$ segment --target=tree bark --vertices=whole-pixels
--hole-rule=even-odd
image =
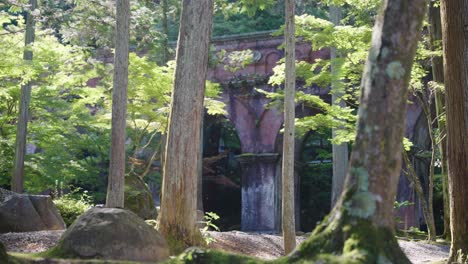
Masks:
[[[204,122],[204,111],[202,111],[201,115],[200,138],[200,146],[198,154],[199,155],[198,166],[197,188],[197,210],[201,211],[204,216],[203,199],[203,149],[204,145],[203,141],[204,137],[204,128],[203,130]]]
[[[159,217],[159,229],[166,238],[172,251],[178,252],[188,247],[202,243],[200,233],[196,226],[197,194],[197,185],[200,144],[201,121],[203,109],[203,102],[208,61],[208,52],[212,26],[213,6],[213,0],[183,0],[176,59],[175,77],[171,107],[170,119],[165,157],[160,219]]]
[[[19,108],[18,106],[19,111],[16,135],[16,144],[15,159],[11,184],[11,190],[18,193],[22,193],[24,189],[24,164],[26,152],[27,136],[27,128],[29,117],[29,108],[31,96],[32,81],[29,81],[21,87],[20,95]],[[23,59],[26,63],[30,63],[33,58],[33,53],[30,49],[31,44],[34,43],[35,35],[35,21],[34,16],[32,13],[37,7],[37,0],[30,0],[30,6],[26,13],[25,49],[23,55]]]
[[[164,65],[168,62],[169,58],[169,45],[168,40],[169,36],[168,23],[168,19],[167,15],[168,11],[168,0],[161,0],[162,10],[163,14],[162,15],[162,25],[164,36],[165,34],[162,45],[163,46],[162,55],[162,64]]]
[[[431,156],[429,166],[429,170],[427,191],[427,211],[425,214],[425,220],[427,225],[428,231],[428,240],[432,241],[436,241],[436,231],[434,218],[433,205],[434,181],[434,168],[436,149],[437,146],[435,136],[433,130],[432,120],[433,120],[430,108],[432,98],[430,98],[425,94],[418,95],[418,97],[426,119],[428,130],[428,134],[430,139],[431,145]],[[426,196],[420,196],[420,200],[426,199]],[[425,89],[422,93],[426,93]]]
[[[393,208],[402,161],[401,151],[405,127],[404,123],[406,111],[407,93],[413,61],[427,4],[425,0],[402,1],[394,0],[385,0],[380,14],[375,24],[370,50],[362,80],[362,86],[356,136],[343,193],[329,216],[315,229],[310,239],[293,255],[293,259],[307,258],[322,253],[341,253],[345,256],[352,255],[359,258],[359,263],[411,263],[401,250],[394,235],[394,219]]]
[[[449,185],[451,228],[451,248],[450,252],[449,263],[457,261],[461,263],[468,261],[468,157],[468,46],[468,32],[467,28],[468,22],[468,0],[442,0],[441,5],[442,28],[443,38],[444,70],[445,88],[446,92],[447,140],[448,178]]]
[[[284,130],[283,147],[282,170],[282,227],[284,246],[284,253],[289,254],[295,248],[296,242],[295,227],[294,198],[294,139],[295,133],[294,129],[295,113],[295,87],[296,83],[295,72],[295,4],[294,0],[285,0],[285,28],[284,32],[285,36],[285,57],[286,61],[285,68],[285,84],[284,115]]]
[[[334,144],[332,145],[333,163],[332,192],[332,197],[331,206],[333,207],[341,194],[343,190],[343,187],[348,166],[348,147],[346,143],[339,144],[341,145]],[[335,79],[337,74],[337,70],[336,63],[334,63],[334,59],[338,58],[338,53],[336,48],[332,47],[330,50],[331,67],[332,77],[331,89],[332,91],[332,104],[337,105],[341,107],[345,107],[346,103],[340,99],[344,92],[339,86],[339,80]],[[339,25],[342,16],[341,12],[341,8],[336,6],[330,6],[330,19],[335,25]],[[332,137],[334,138],[336,133],[336,129],[332,129]]]
[[[425,197],[426,197],[423,190],[422,184],[405,150],[403,150],[403,160],[405,161],[406,169],[405,175],[414,187],[417,194],[420,199],[419,199],[423,213],[424,218],[428,227],[428,240],[435,240],[436,236],[435,232],[435,228],[433,210],[430,210],[429,205]]]
[[[110,163],[106,203],[106,207],[115,208],[124,208],[124,201],[125,161],[126,155],[125,151],[126,131],[127,96],[128,80],[129,48],[130,1],[129,0],[117,0],[116,21],[116,33],[115,46],[114,67],[112,109],[112,129],[110,155]]]
[[[445,100],[444,95],[439,89],[435,89],[434,96],[435,94],[435,101],[437,121],[437,125],[439,132],[439,140],[438,147],[441,154],[442,183],[443,199],[443,215],[444,224],[443,237],[450,238],[450,208],[448,190],[447,160],[446,155],[446,136],[445,138],[446,131],[445,120],[441,117],[444,117]],[[442,30],[440,8],[434,1],[431,1],[429,8],[429,15],[430,47],[432,51],[436,51],[439,47],[439,44],[442,40]],[[433,81],[438,84],[444,84],[444,77],[443,60],[442,56],[432,56],[431,61]]]

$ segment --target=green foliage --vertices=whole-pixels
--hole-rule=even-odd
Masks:
[[[410,150],[413,145],[413,144],[408,138],[404,137],[403,140],[403,147],[405,151],[410,151]]]
[[[300,172],[300,199],[301,209],[300,213],[301,221],[301,230],[307,231],[311,231],[319,221],[323,219],[330,210],[331,193],[332,185],[332,148],[329,139],[331,133],[330,129],[325,131],[311,131],[306,137],[300,153],[300,159],[304,166]]]
[[[220,218],[216,213],[212,212],[206,212],[204,216],[204,220],[200,223],[205,225],[201,230],[202,235],[207,245],[208,245],[216,240],[207,232],[211,229],[211,230],[220,231],[219,227],[213,223]]]
[[[13,157],[17,111],[20,85],[30,80],[34,81],[30,111],[31,115],[28,138],[31,150],[26,158],[26,189],[31,192],[37,192],[47,189],[54,189],[56,181],[68,183],[77,175],[84,174],[95,166],[87,166],[83,152],[86,143],[84,137],[93,136],[81,134],[83,126],[90,127],[87,123],[93,117],[89,107],[96,107],[100,105],[102,89],[86,87],[86,81],[97,76],[98,66],[95,62],[87,61],[86,53],[83,49],[59,43],[56,38],[47,31],[38,30],[36,40],[31,47],[34,54],[34,60],[30,62],[23,61],[22,56],[23,46],[21,46],[23,36],[22,29],[24,25],[22,17],[1,12],[0,17],[5,24],[0,33],[5,34],[0,41],[2,57],[9,58],[0,62],[0,142],[1,146],[0,173],[0,184],[8,186]]]
[[[52,200],[59,211],[67,226],[69,226],[82,214],[92,207],[93,205],[91,201],[91,197],[87,193],[87,191],[85,191],[80,194],[76,193],[71,193],[63,196],[57,199]]]
[[[231,52],[227,57],[227,60],[224,69],[230,72],[235,72],[243,68],[244,68],[253,62],[253,60],[254,54],[252,50],[248,49],[244,50]]]
[[[276,30],[282,25],[283,21],[283,17],[280,13],[276,13],[265,11],[258,11],[255,16],[251,17],[245,13],[241,13],[239,12],[230,14],[225,16],[225,15],[219,13],[214,17],[213,30],[213,36],[220,36],[240,34],[262,31]],[[227,9],[221,10],[219,11],[225,13]]]
[[[303,134],[310,130],[336,129],[336,133],[332,143],[339,144],[353,141],[355,137],[356,108],[358,101],[362,71],[366,60],[372,32],[372,25],[364,23],[353,23],[353,25],[336,25],[324,19],[309,15],[296,16],[296,36],[301,38],[305,41],[311,43],[314,50],[331,47],[335,47],[339,56],[332,61],[328,59],[318,59],[311,63],[300,61],[296,63],[296,74],[298,79],[304,80],[306,86],[316,85],[324,88],[334,84],[331,94],[342,94],[337,100],[342,100],[347,103],[348,107],[341,107],[325,102],[323,98],[315,95],[306,94],[300,91],[296,92],[296,102],[317,110],[318,114],[296,119],[296,129],[299,134]],[[274,68],[274,73],[268,82],[273,85],[281,85],[284,81],[284,62]],[[282,92],[273,94],[268,92],[267,97],[273,99],[272,105],[282,108]],[[348,8],[348,16],[353,16],[352,8]],[[334,67],[334,74],[329,70],[332,63]],[[276,33],[281,35],[281,30]]]
[[[114,36],[115,14],[116,10],[115,1],[107,0],[67,0],[59,1],[49,0],[39,5],[42,15],[41,19],[46,27],[53,28],[57,35],[63,42],[85,47],[92,47],[94,51],[110,50],[114,45]],[[162,16],[161,6],[154,1],[136,0],[131,0],[130,45],[139,51],[144,51],[155,60],[162,63],[157,55],[161,53],[163,49],[163,41],[168,38],[161,32],[160,27]]]
[[[337,101],[344,101],[347,106],[342,108],[324,101],[323,97],[307,94],[299,90],[296,94],[296,103],[317,110],[318,114],[303,117],[296,119],[296,131],[300,136],[310,130],[320,130],[334,128],[336,132],[332,141],[336,144],[353,141],[355,137],[355,125],[360,93],[361,77],[368,54],[371,39],[374,20],[380,5],[380,1],[374,0],[370,1],[356,0],[330,0],[321,2],[325,5],[334,5],[342,8],[344,16],[338,25],[317,16],[307,14],[296,16],[296,36],[307,42],[311,43],[313,50],[335,47],[337,56],[333,59],[317,59],[312,63],[301,61],[296,62],[296,75],[298,79],[304,81],[306,86],[317,86],[323,88],[332,87],[329,94],[340,95]],[[428,59],[432,56],[440,56],[440,47],[435,51],[428,51],[427,37],[419,44],[417,60],[412,69],[412,77],[410,85],[416,89],[424,86],[423,80],[427,75]],[[284,61],[281,61],[274,69],[274,73],[269,80],[269,84],[278,86],[284,84]],[[272,100],[268,106],[283,109],[283,91],[271,93],[260,91]],[[387,70],[390,76],[398,79],[401,75],[401,66],[395,62]],[[406,150],[411,144],[406,138],[403,143]],[[283,34],[283,28],[274,34],[278,35]],[[332,75],[331,64],[334,69]]]
[[[394,203],[394,207],[395,211],[400,210],[398,209],[404,208],[410,206],[415,204],[407,200],[401,202],[397,200],[395,200]],[[397,216],[394,217],[396,223],[398,224],[403,223],[401,217]]]
[[[407,200],[403,201],[400,201],[402,202],[396,201],[394,203],[394,209],[397,209],[395,210],[402,208],[410,206],[415,204]]]
[[[223,12],[224,16],[228,16],[233,13],[245,13],[251,17],[256,14],[256,12],[260,11],[265,10],[272,7],[277,3],[273,0],[244,0],[238,1],[220,0],[216,0],[216,9]]]
[[[57,181],[66,188],[73,189],[79,187],[89,192],[95,202],[103,202],[105,197],[106,182],[109,159],[111,93],[113,65],[102,61],[93,59],[88,49],[73,45],[64,45],[51,30],[39,30],[49,24],[38,24],[35,43],[29,47],[22,47],[24,35],[24,22],[22,17],[0,10],[0,21],[4,25],[0,30],[0,55],[3,59],[0,63],[0,185],[7,187],[10,181],[14,152],[14,145],[20,85],[34,79],[30,110],[31,116],[28,128],[28,152],[25,163],[26,169],[25,187],[28,192],[37,193],[48,189],[53,190]],[[160,67],[149,57],[141,57],[131,52],[129,75],[128,133],[130,145],[128,149],[129,161],[133,162],[132,157],[143,160],[140,167],[128,166],[129,169],[154,181],[159,181],[160,173],[152,167],[154,160],[159,158],[160,135],[166,131],[175,62]],[[206,97],[205,103],[209,114],[225,114],[224,104],[214,99],[219,95],[220,89],[218,85],[207,82]],[[22,57],[24,48],[32,49],[35,58],[30,62],[25,62]],[[85,1],[79,1],[72,8],[84,8]],[[48,22],[42,17],[38,17],[38,21]]]
[[[311,130],[317,130],[322,132],[335,127],[336,134],[332,140],[334,144],[340,144],[344,142],[349,142],[354,140],[355,136],[355,122],[357,118],[354,108],[348,107],[340,107],[335,105],[331,105],[323,100],[320,96],[307,94],[299,90],[296,94],[296,102],[321,112],[317,114],[296,119],[295,124],[295,128],[298,135],[303,135]],[[284,94],[282,92],[269,92],[262,90],[256,90],[272,100],[268,106],[277,108],[278,109],[283,109]]]

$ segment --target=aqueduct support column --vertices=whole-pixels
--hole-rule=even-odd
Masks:
[[[275,186],[276,165],[279,155],[276,153],[260,153],[258,154],[249,153],[237,156],[243,170],[242,179],[242,202],[241,229],[244,231],[273,231],[275,228],[275,219],[276,215],[275,200],[276,190],[277,186]]]

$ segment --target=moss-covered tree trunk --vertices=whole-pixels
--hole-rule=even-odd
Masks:
[[[158,228],[167,239],[174,253],[190,246],[201,244],[201,236],[196,224],[197,196],[197,185],[200,143],[200,137],[206,76],[208,64],[208,51],[211,33],[213,10],[213,0],[183,0],[177,49],[175,76],[168,133],[167,139],[162,189],[161,210]]]
[[[446,92],[447,138],[447,150],[451,227],[451,248],[450,252],[449,263],[454,262],[463,263],[468,262],[468,153],[468,30],[468,0],[442,0],[441,5],[442,28],[443,38],[444,70],[445,88]]]
[[[16,135],[16,145],[13,175],[11,182],[11,190],[18,193],[22,193],[24,188],[24,164],[26,152],[27,134],[27,126],[29,118],[29,108],[31,97],[32,80],[21,86],[19,106],[19,111]],[[33,13],[37,7],[37,0],[30,0],[28,9],[26,12],[26,22],[25,45],[25,49],[23,54],[23,58],[27,64],[31,62],[33,58],[33,53],[30,46],[34,42],[35,36],[35,21]]]
[[[394,234],[394,215],[393,208],[402,158],[401,154],[403,137],[405,130],[405,119],[407,99],[407,89],[414,57],[421,30],[422,21],[426,11],[427,4],[425,0],[402,1],[394,0],[385,0],[374,29],[371,47],[362,80],[362,87],[357,128],[357,134],[343,193],[328,218],[315,229],[311,237],[291,258],[298,259],[323,253],[339,253],[354,258],[360,263],[410,263],[399,247]]]
[[[115,45],[114,68],[113,82],[112,103],[112,129],[110,155],[110,162],[108,184],[106,202],[106,207],[124,208],[124,193],[126,156],[125,152],[126,130],[127,97],[128,79],[129,51],[130,0],[117,0],[116,7],[116,34]]]

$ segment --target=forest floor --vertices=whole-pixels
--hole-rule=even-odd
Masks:
[[[227,251],[251,256],[263,259],[274,259],[282,256],[282,236],[274,234],[248,233],[237,231],[232,231],[228,232],[209,232],[210,236],[216,240],[210,244],[209,248],[219,249]],[[8,251],[29,253],[45,251],[56,244],[60,237],[63,231],[40,231],[38,232],[14,233],[0,234],[0,241],[4,244]],[[449,250],[448,245],[430,244],[423,241],[413,241],[399,240],[399,244],[412,262],[416,264],[429,263],[438,263],[442,260],[447,259]],[[306,240],[306,236],[298,236],[296,240],[298,244]]]

